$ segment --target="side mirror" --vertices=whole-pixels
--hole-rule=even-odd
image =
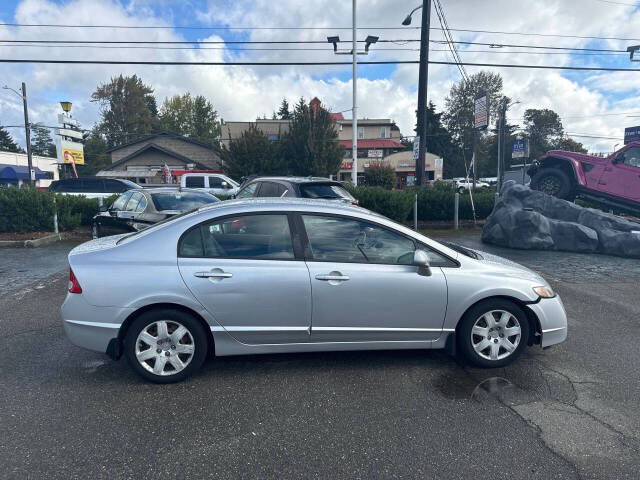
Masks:
[[[422,276],[431,276],[432,274],[430,268],[429,259],[427,253],[419,249],[414,252],[414,256],[412,264],[418,267],[417,273]]]

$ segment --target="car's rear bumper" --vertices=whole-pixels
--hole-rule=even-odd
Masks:
[[[567,335],[567,316],[562,302],[559,296],[551,298],[542,298],[536,303],[527,305],[537,317],[540,323],[541,331],[541,345],[543,348],[566,341]]]
[[[105,353],[111,339],[116,338],[121,325],[133,309],[116,307],[96,307],[87,303],[81,294],[68,294],[62,306],[62,316],[64,329],[67,336],[73,344],[91,350]]]

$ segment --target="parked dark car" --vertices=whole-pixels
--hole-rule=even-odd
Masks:
[[[114,194],[122,193],[132,189],[141,189],[142,187],[132,181],[124,179],[114,179],[98,177],[81,177],[75,178],[62,179],[51,183],[47,190],[58,193],[74,195],[82,195],[88,198],[105,198]]]
[[[307,198],[337,200],[356,205],[358,204],[357,200],[348,192],[341,182],[319,177],[256,177],[245,182],[234,198],[266,197],[284,197]]]
[[[218,198],[208,193],[195,190],[169,188],[136,189],[130,190],[118,197],[110,207],[105,207],[93,218],[92,233],[93,238],[138,231],[172,216],[202,207],[202,206],[220,201]]]

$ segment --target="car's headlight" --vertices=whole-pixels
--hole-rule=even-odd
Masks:
[[[535,293],[544,298],[550,298],[555,297],[556,294],[550,286],[534,286],[533,289]]]

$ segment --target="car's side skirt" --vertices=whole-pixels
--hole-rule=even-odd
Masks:
[[[212,327],[215,344],[215,355],[220,356],[254,354],[287,353],[304,352],[369,350],[414,349],[433,349],[444,348],[448,337],[456,333],[452,330],[443,330],[441,335],[436,340],[426,340],[388,341],[382,340],[376,341],[325,342],[292,343],[280,344],[255,344],[251,345],[240,343],[221,327]]]

